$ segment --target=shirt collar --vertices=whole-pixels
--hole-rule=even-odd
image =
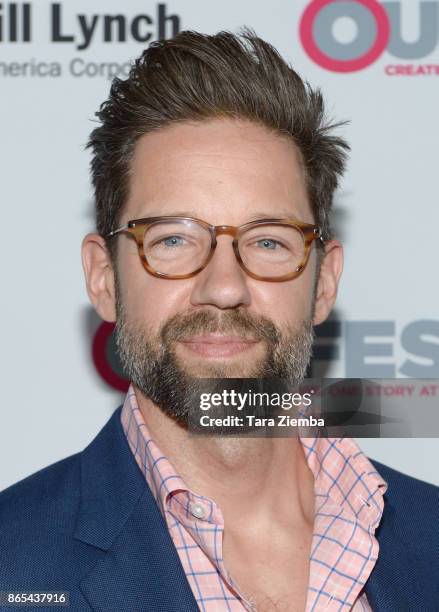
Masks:
[[[380,521],[384,506],[383,496],[388,485],[352,438],[300,438],[308,465],[314,475],[316,499],[323,503],[330,502],[340,507],[363,526],[366,531],[373,534]],[[121,413],[121,423],[133,454],[163,515],[168,508],[170,498],[180,492],[186,492],[194,503],[203,498],[213,509],[209,520],[215,522],[221,519],[221,513],[214,503],[190,490],[152,438],[138,405],[133,387],[130,384]]]

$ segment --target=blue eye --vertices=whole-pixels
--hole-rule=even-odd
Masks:
[[[184,241],[182,240],[184,239],[179,236],[170,236],[162,240],[166,247],[167,246],[172,247],[179,246],[183,243],[177,241]]]
[[[256,242],[259,243],[257,244],[262,243],[263,246],[265,250],[270,249],[271,250],[275,250],[276,245],[279,245],[280,247],[280,243],[278,241],[270,239],[263,239]],[[266,246],[268,248],[266,249],[265,248]]]

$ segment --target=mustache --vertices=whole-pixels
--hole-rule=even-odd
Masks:
[[[169,319],[162,328],[160,334],[163,343],[169,346],[172,342],[185,340],[194,335],[217,333],[236,335],[248,339],[264,340],[271,344],[276,344],[281,338],[281,333],[277,326],[268,318],[260,315],[256,317],[245,310],[234,309],[225,311],[220,314],[209,310],[197,311],[185,314],[178,313]]]

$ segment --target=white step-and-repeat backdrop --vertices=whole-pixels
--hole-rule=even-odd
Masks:
[[[255,1],[135,0],[125,3],[110,0],[37,1],[0,3],[1,231],[1,336],[0,489],[50,463],[84,448],[121,402],[123,385],[114,359],[111,329],[101,324],[87,301],[80,260],[80,246],[83,235],[93,228],[93,205],[85,143],[94,123],[94,112],[107,96],[112,76],[126,76],[130,62],[150,42],[188,28],[208,33],[247,25],[275,45],[302,75],[325,92],[331,116],[351,121],[342,131],[353,147],[348,172],[335,201],[335,225],[345,247],[346,266],[333,321],[319,329],[316,357],[330,360],[329,374],[335,376],[382,378],[439,378],[438,201],[439,1],[397,0],[287,0]],[[368,455],[401,470],[438,484],[439,439],[363,439],[359,442]]]

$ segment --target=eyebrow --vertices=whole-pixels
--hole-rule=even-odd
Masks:
[[[250,214],[249,220],[267,219],[272,218],[293,218],[297,217],[291,212],[293,211],[281,211],[281,212],[276,215],[276,214],[264,212],[257,212],[251,215]]]
[[[247,221],[277,218],[296,218],[298,217],[291,212],[293,211],[282,211],[276,215],[277,214],[259,211],[254,213],[253,213],[248,217]],[[188,217],[199,218],[197,212],[192,210],[176,210],[178,211],[173,211],[166,215],[164,215],[160,212],[153,213],[148,215],[149,217],[162,216]]]

